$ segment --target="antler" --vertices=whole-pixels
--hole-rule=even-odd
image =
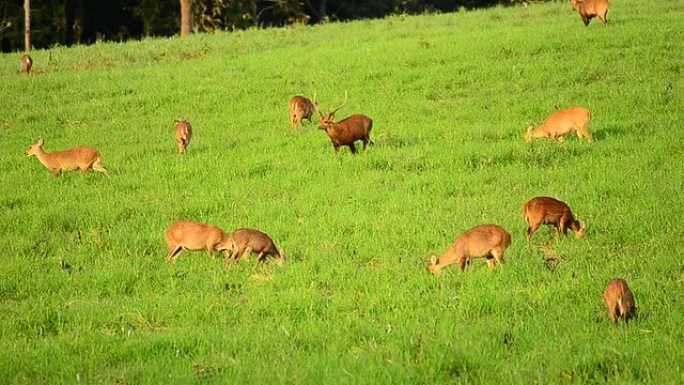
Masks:
[[[339,110],[346,104],[348,95],[347,96],[347,91],[345,91],[345,98],[343,102],[340,106],[330,113],[330,115],[333,115]]]

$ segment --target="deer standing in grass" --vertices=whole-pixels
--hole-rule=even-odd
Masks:
[[[277,249],[272,239],[266,234],[258,230],[249,228],[244,228],[236,230],[231,236],[234,243],[234,248],[231,256],[226,259],[226,266],[230,266],[232,260],[236,265],[244,254],[258,253],[257,262],[257,266],[265,261],[269,255],[276,258],[276,263],[282,266],[284,259],[284,255],[281,251]]]
[[[352,115],[338,122],[333,122],[334,114],[346,104],[347,100],[347,95],[345,92],[345,98],[343,103],[337,108],[325,116],[319,111],[320,118],[319,123],[319,128],[325,131],[331,140],[337,154],[341,146],[348,146],[353,154],[356,154],[355,142],[359,140],[363,141],[363,150],[365,151],[369,143],[374,144],[369,136],[371,130],[373,126],[373,122],[371,118],[365,115],[358,114]]]
[[[80,169],[86,176],[91,169],[102,173],[107,174],[107,169],[100,164],[101,157],[99,152],[95,149],[91,147],[79,147],[51,153],[45,153],[42,147],[44,143],[44,139],[39,139],[37,143],[33,144],[26,150],[25,155],[30,156],[35,155],[42,164],[49,169],[55,177],[59,177],[62,171],[70,171]]]
[[[474,227],[455,239],[451,247],[437,260],[436,256],[432,255],[428,268],[429,272],[436,276],[440,274],[442,269],[451,264],[458,263],[460,272],[464,271],[466,264],[469,264],[471,259],[485,257],[490,271],[494,269],[496,263],[502,264],[504,261],[504,252],[511,244],[511,238],[510,233],[500,226],[492,224],[487,224]]]
[[[575,219],[568,205],[561,201],[550,197],[535,197],[526,203],[523,208],[522,213],[526,220],[528,225],[527,232],[527,241],[529,242],[532,235],[543,224],[554,225],[556,238],[559,238],[560,231],[566,236],[568,227],[574,232],[577,237],[582,237],[586,236],[584,223]]]
[[[29,75],[33,64],[33,60],[30,55],[26,54],[22,56],[21,61],[23,72],[25,75]]]
[[[617,278],[610,281],[604,291],[604,300],[607,306],[609,316],[613,322],[617,323],[618,318],[622,318],[626,324],[634,307],[634,300],[633,295],[626,282],[624,279]]]
[[[175,124],[175,136],[179,150],[181,154],[187,154],[187,148],[190,142],[192,135],[192,128],[190,123],[186,120],[181,121],[177,120],[174,120]]]
[[[182,220],[173,224],[166,230],[165,235],[166,242],[168,246],[168,252],[165,258],[165,262],[175,261],[179,255],[184,250],[197,251],[206,249],[211,257],[215,260],[215,251],[223,252],[229,258],[229,251],[235,249],[235,244],[232,238],[215,225],[186,220]]]
[[[530,125],[524,135],[525,142],[537,138],[549,138],[558,140],[559,142],[563,142],[564,136],[576,132],[580,140],[584,137],[590,144],[592,141],[592,136],[588,128],[592,115],[591,111],[583,107],[572,107],[555,113],[546,118],[542,124],[538,127]]]
[[[301,120],[306,119],[311,123],[311,118],[313,114],[317,109],[316,96],[314,95],[314,102],[303,96],[293,96],[289,103],[289,107],[290,121],[293,128],[298,128],[301,123]]]
[[[571,0],[573,11],[577,11],[580,15],[586,27],[592,18],[598,17],[604,26],[607,24],[607,15],[609,8],[609,0]]]

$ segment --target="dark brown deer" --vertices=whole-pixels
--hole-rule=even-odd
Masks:
[[[632,293],[624,279],[617,278],[610,281],[604,291],[604,300],[607,306],[609,316],[613,322],[617,322],[618,318],[622,318],[627,323],[633,308],[634,308],[634,298]]]
[[[471,259],[486,257],[489,271],[493,270],[496,263],[502,264],[504,260],[504,252],[511,244],[511,238],[510,233],[500,226],[491,224],[487,224],[474,227],[455,239],[451,247],[437,260],[436,256],[432,255],[428,269],[433,275],[439,275],[444,267],[458,262],[460,272],[463,271]]]
[[[527,241],[529,242],[532,235],[542,224],[553,225],[555,229],[555,234],[558,239],[560,231],[567,236],[567,229],[570,228],[578,238],[586,235],[584,228],[584,223],[575,219],[568,205],[561,201],[550,197],[535,197],[525,204],[522,212],[528,224],[527,233]]]
[[[319,123],[319,128],[325,131],[332,143],[337,154],[341,146],[348,146],[354,155],[356,153],[355,142],[360,140],[363,141],[363,150],[365,151],[369,143],[374,144],[369,136],[371,130],[373,126],[373,122],[371,118],[367,116],[359,114],[352,115],[338,122],[333,122],[334,114],[342,108],[347,103],[347,95],[345,92],[345,98],[343,103],[337,108],[325,116],[319,111],[320,118]]]
[[[257,265],[263,263],[269,255],[275,257],[277,265],[282,265],[284,260],[284,254],[277,249],[272,239],[266,234],[258,230],[249,228],[241,228],[232,233],[231,238],[235,245],[231,255],[226,259],[226,266],[230,266],[231,261],[238,263],[240,258],[245,254],[258,253],[257,261]]]
[[[316,95],[314,95],[314,100],[313,102],[307,98],[299,95],[292,98],[289,103],[289,107],[290,121],[293,128],[298,128],[301,123],[301,119],[307,119],[311,124],[311,118],[315,111],[317,110]]]
[[[586,27],[592,18],[597,17],[605,26],[607,23],[607,15],[609,8],[609,0],[571,0],[573,11],[577,11],[580,15]]]

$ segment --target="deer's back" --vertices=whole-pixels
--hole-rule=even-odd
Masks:
[[[254,251],[259,252],[263,251],[268,252],[275,251],[275,245],[271,238],[266,234],[258,230],[249,228],[243,228],[235,231],[232,236],[238,248],[251,247]]]
[[[510,246],[511,242],[511,237],[509,232],[497,225],[487,224],[477,226],[469,230],[456,239],[452,248],[455,253],[475,257],[486,255],[494,248],[501,247],[506,248]]]

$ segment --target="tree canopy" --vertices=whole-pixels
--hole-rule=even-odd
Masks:
[[[89,44],[99,40],[110,40],[121,41],[149,36],[170,36],[180,32],[181,16],[181,0],[120,0],[98,1],[74,0],[44,0],[31,3],[31,41],[34,48],[44,48],[56,45]],[[298,23],[312,24],[334,20],[345,20],[382,17],[395,13],[414,14],[428,12],[449,12],[462,8],[467,9],[512,3],[519,0],[191,0],[192,18],[192,31],[232,30],[259,27],[280,26]],[[23,0],[6,0],[0,4],[0,47],[4,53],[23,49]]]

